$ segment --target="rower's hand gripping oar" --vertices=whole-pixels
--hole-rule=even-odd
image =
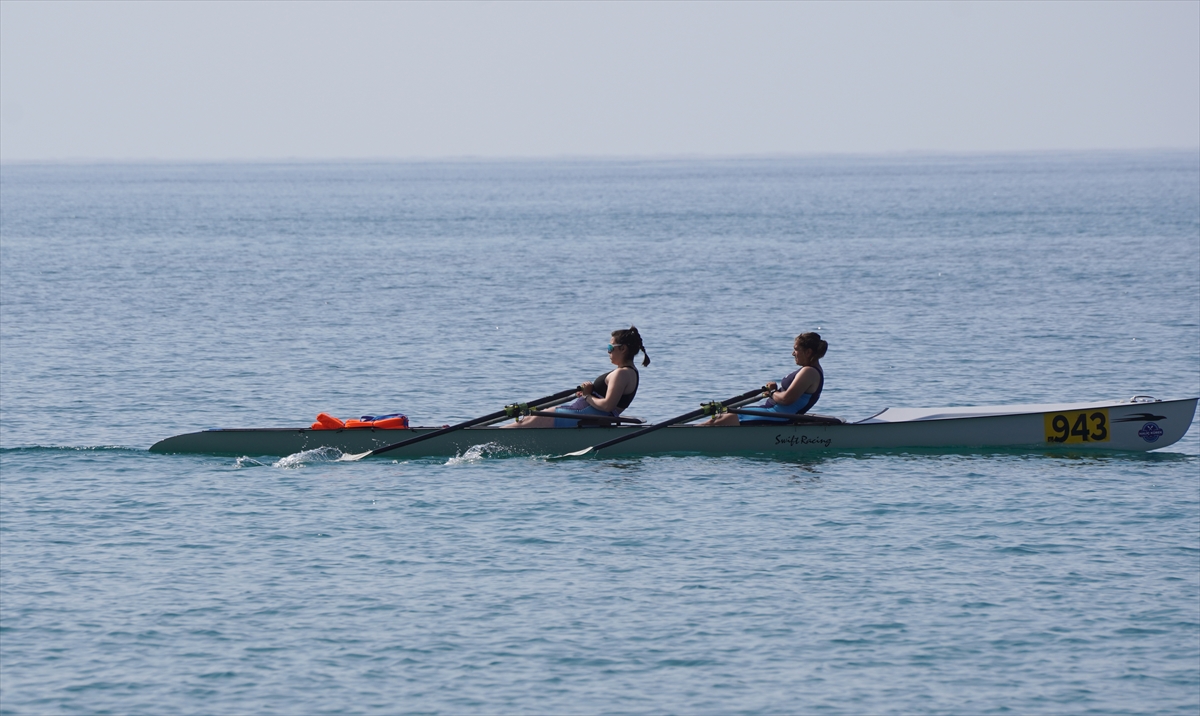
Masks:
[[[715,415],[725,411],[726,409],[759,399],[768,389],[764,386],[718,403],[710,403],[702,404],[701,408],[613,439],[575,452],[566,453],[558,458],[577,457],[582,457],[599,451],[623,442],[634,439],[669,426],[690,421],[708,415]]]
[[[343,455],[338,461],[356,461],[367,457],[384,453],[459,430],[508,418],[517,418],[528,414],[533,410],[564,402],[576,394],[581,388],[577,387],[527,403],[506,405],[504,409],[487,415],[421,435],[393,444],[362,453]]]

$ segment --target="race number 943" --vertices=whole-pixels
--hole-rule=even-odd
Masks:
[[[1109,441],[1109,418],[1107,408],[1083,411],[1073,411],[1044,414],[1044,422],[1046,443],[1068,444]]]

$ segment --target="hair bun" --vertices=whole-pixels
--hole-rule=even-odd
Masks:
[[[795,344],[813,351],[817,359],[821,358],[826,354],[828,347],[828,342],[822,339],[818,333],[812,332],[807,332],[796,337]]]

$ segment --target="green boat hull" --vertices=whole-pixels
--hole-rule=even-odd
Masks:
[[[889,410],[857,423],[799,425],[764,424],[714,428],[691,425],[671,426],[622,443],[598,453],[598,457],[667,454],[796,456],[804,453],[909,449],[964,450],[993,449],[1091,451],[1146,451],[1167,447],[1184,437],[1195,415],[1197,398],[1168,401],[1088,403],[997,407]],[[307,428],[275,428],[267,429],[213,429],[163,439],[149,449],[156,453],[244,456],[284,456],[326,447],[349,455],[365,452],[439,430],[435,428],[314,430]],[[620,427],[505,429],[489,426],[459,430],[379,455],[386,460],[459,456],[475,448],[494,456],[545,456],[571,453],[642,428]]]

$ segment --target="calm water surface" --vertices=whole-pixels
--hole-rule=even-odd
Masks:
[[[404,411],[418,424],[452,423],[571,386],[604,370],[609,330],[637,324],[653,358],[630,414],[660,420],[784,375],[794,334],[817,329],[830,343],[821,411],[857,420],[885,408],[1200,395],[1200,156],[1190,152],[959,157],[864,157],[721,161],[0,166],[0,712],[5,714],[480,713],[1185,713],[1200,710],[1200,428],[1169,449],[1144,455],[828,454],[799,460],[677,457],[561,462],[471,454],[447,461],[336,463],[336,454],[230,458],[149,455],[145,448],[167,435],[209,427],[305,425],[321,410],[344,417]]]

